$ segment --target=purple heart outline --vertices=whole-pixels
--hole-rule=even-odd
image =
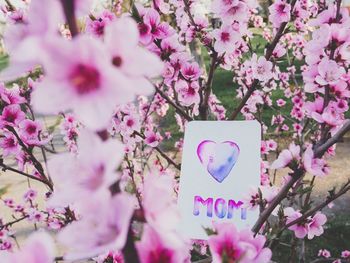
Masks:
[[[235,142],[231,141],[226,141],[219,143],[209,140],[205,140],[198,144],[197,151],[197,155],[202,165],[206,168],[208,172],[217,182],[221,183],[229,174],[236,163],[240,152],[240,148]]]

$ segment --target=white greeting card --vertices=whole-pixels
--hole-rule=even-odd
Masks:
[[[244,206],[243,197],[247,195],[252,187],[259,186],[260,178],[260,163],[261,129],[260,124],[256,121],[192,121],[187,124],[182,159],[180,183],[178,204],[182,218],[179,229],[182,234],[192,239],[208,239],[204,228],[212,227],[213,221],[220,222],[228,221],[234,223],[238,229],[252,226],[258,218],[258,211],[247,210]]]

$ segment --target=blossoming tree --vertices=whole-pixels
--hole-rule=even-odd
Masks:
[[[330,187],[328,198],[315,204],[312,199],[312,187],[332,172],[327,158],[335,155],[336,144],[350,128],[347,112],[350,95],[350,17],[341,0],[332,1],[278,0],[262,8],[256,0],[212,0],[208,12],[200,12],[204,5],[197,0],[162,1],[141,4],[119,0],[104,4],[103,10],[93,11],[89,0],[33,0],[18,7],[8,0],[1,7],[7,21],[3,38],[4,46],[9,58],[8,66],[0,73],[0,90],[1,168],[46,186],[46,195],[42,196],[30,187],[23,194],[22,203],[10,198],[3,199],[3,205],[11,209],[13,220],[0,219],[0,261],[8,263],[18,262],[45,263],[58,261],[91,260],[98,262],[158,263],[203,262],[270,262],[284,234],[292,235],[292,250],[304,245],[304,239],[313,239],[323,234],[327,218],[322,209],[350,190],[350,179],[337,188]],[[162,144],[172,138],[169,128],[161,122],[163,118],[172,114],[181,134],[191,120],[258,120],[262,127],[261,162],[261,185],[247,194],[245,202],[247,209],[260,209],[260,216],[252,229],[238,230],[231,223],[213,224],[208,242],[184,239],[176,230],[179,218],[176,202],[181,165],[177,157],[183,146],[183,137],[174,136],[173,151],[164,151]],[[232,102],[227,105],[219,101],[213,89],[214,77],[224,71],[232,74]],[[22,221],[47,228],[30,235],[23,245],[16,246],[15,225]],[[335,262],[348,262],[350,258],[349,248],[344,247],[342,254],[333,258],[327,249],[320,250],[318,257]],[[44,114],[58,121],[52,127],[45,126],[42,120]],[[58,130],[65,144],[64,149],[58,149],[55,145]],[[280,142],[277,138],[288,135],[288,144]],[[289,262],[297,262],[297,256],[292,252]],[[263,113],[272,109],[273,114],[267,117]],[[277,170],[284,177],[276,181]],[[45,200],[45,205],[39,205],[38,199]],[[55,233],[55,242],[49,233]]]

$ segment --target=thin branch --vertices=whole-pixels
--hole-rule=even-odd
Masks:
[[[203,100],[201,104],[199,109],[200,113],[200,116],[202,120],[207,120],[208,116],[208,104],[210,95],[212,90],[212,86],[213,82],[214,72],[216,68],[216,64],[218,56],[218,53],[216,52],[215,51],[212,55],[212,57],[211,64],[209,69],[208,78],[205,89],[204,90],[204,95]]]
[[[40,178],[21,171],[6,165],[4,163],[0,162],[0,168],[1,166],[3,171],[4,171],[8,170],[22,175],[26,177],[40,182],[45,184],[49,187],[52,192],[53,188],[53,187],[51,183],[45,179]]]
[[[75,0],[61,0],[62,5],[65,17],[72,36],[73,37],[77,36],[79,33],[79,32],[75,15]]]
[[[337,133],[330,138],[324,143],[316,148],[314,151],[314,155],[319,158],[333,145],[339,141],[350,129],[350,120],[347,120],[343,125],[338,131]]]
[[[13,221],[7,223],[3,225],[0,225],[0,230],[1,230],[8,227],[12,226],[14,224],[24,220],[25,219],[29,217],[30,216],[26,215]]]
[[[174,167],[180,171],[181,170],[181,166],[178,164],[177,164],[158,147],[153,147],[163,158],[167,160],[168,163],[173,165]],[[143,139],[145,139],[145,136],[140,133],[136,131],[134,131],[134,135],[135,134],[142,138]]]
[[[174,110],[188,121],[192,121],[193,119],[192,117],[188,115],[185,111],[170,99],[159,87],[155,86],[156,92],[163,98],[171,105],[176,109]]]
[[[36,158],[33,154],[32,150],[30,150],[27,146],[22,140],[14,128],[10,126],[6,126],[7,129],[13,133],[16,138],[18,142],[25,152],[29,155],[30,159],[37,170],[41,175],[43,178],[47,179],[45,175],[44,170],[41,164]]]
[[[132,229],[132,225],[130,224],[127,237],[126,243],[123,249],[122,250],[125,261],[125,262],[130,263],[138,263],[140,262],[137,251],[135,246],[134,237]]]
[[[314,215],[316,212],[321,210],[333,201],[335,200],[346,193],[350,190],[350,179],[339,191],[338,193],[328,197],[326,201],[322,203],[310,210],[305,213],[300,217],[285,225],[284,227],[285,229],[291,226],[299,223],[303,221],[310,216]]]
[[[297,169],[291,176],[291,179],[285,184],[277,195],[271,202],[267,208],[261,213],[258,219],[252,229],[252,231],[256,234],[258,233],[262,226],[271,214],[276,207],[285,197],[288,193],[290,188],[304,175],[305,171],[301,169]]]

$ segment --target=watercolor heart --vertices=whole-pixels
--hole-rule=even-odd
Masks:
[[[236,163],[240,152],[239,146],[235,143],[231,141],[226,141],[221,143],[217,143],[213,141],[209,140],[204,140],[198,145],[197,150],[197,154],[200,161],[214,179],[220,183],[227,177]]]

